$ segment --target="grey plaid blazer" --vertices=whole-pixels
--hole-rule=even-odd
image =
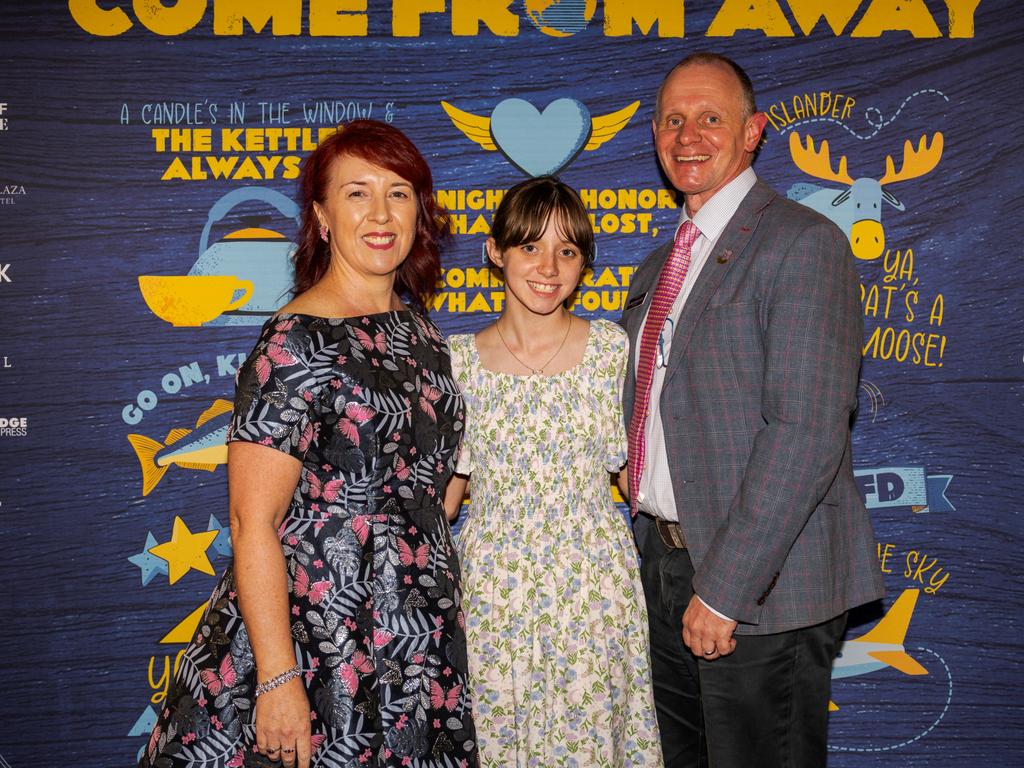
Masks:
[[[673,338],[660,402],[676,505],[695,569],[694,590],[710,605],[740,622],[736,634],[768,634],[813,625],[884,594],[870,519],[854,486],[849,425],[856,406],[863,327],[857,277],[848,241],[835,225],[810,209],[781,197],[759,180],[724,230],[684,306]],[[631,341],[631,360],[623,392],[627,425],[633,408],[637,339],[662,265],[671,247],[670,242],[654,250],[634,273],[621,322]]]

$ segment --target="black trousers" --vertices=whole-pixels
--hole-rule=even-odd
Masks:
[[[846,613],[819,625],[771,635],[739,635],[734,653],[711,661],[696,658],[682,642],[682,616],[692,596],[693,566],[687,550],[668,549],[653,528],[645,538],[642,554],[642,576],[650,622],[653,687],[666,768],[814,768],[827,764],[826,740],[832,666],[845,627]]]

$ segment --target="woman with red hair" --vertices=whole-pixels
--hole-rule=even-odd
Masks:
[[[141,766],[308,766],[312,765],[477,766],[475,731],[467,688],[467,665],[459,563],[441,505],[463,428],[463,406],[443,337],[423,313],[439,276],[438,244],[448,222],[434,204],[430,169],[416,148],[396,127],[360,119],[324,141],[305,161],[301,179],[305,207],[295,265],[295,298],[265,325],[259,342],[239,372],[229,443],[228,477],[234,558],[213,595],[194,642],[187,649]]]

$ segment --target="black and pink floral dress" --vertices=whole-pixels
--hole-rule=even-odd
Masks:
[[[300,480],[280,532],[288,571],[291,631],[310,701],[315,767],[398,766],[449,768],[477,765],[476,739],[467,687],[467,665],[459,565],[442,503],[463,430],[463,402],[451,374],[448,348],[435,326],[411,310],[340,319],[283,313],[265,324],[260,341],[238,373],[235,407],[229,438],[267,445],[302,461]],[[197,635],[183,656],[177,677],[140,766],[146,768],[241,766],[254,741],[254,688],[257,677],[250,642],[238,606],[231,566],[213,593]]]

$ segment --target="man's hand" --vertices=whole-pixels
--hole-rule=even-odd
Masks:
[[[709,661],[732,653],[737,645],[733,635],[738,622],[725,620],[717,616],[705,606],[698,596],[694,594],[683,616],[682,637],[684,643],[694,655]]]

